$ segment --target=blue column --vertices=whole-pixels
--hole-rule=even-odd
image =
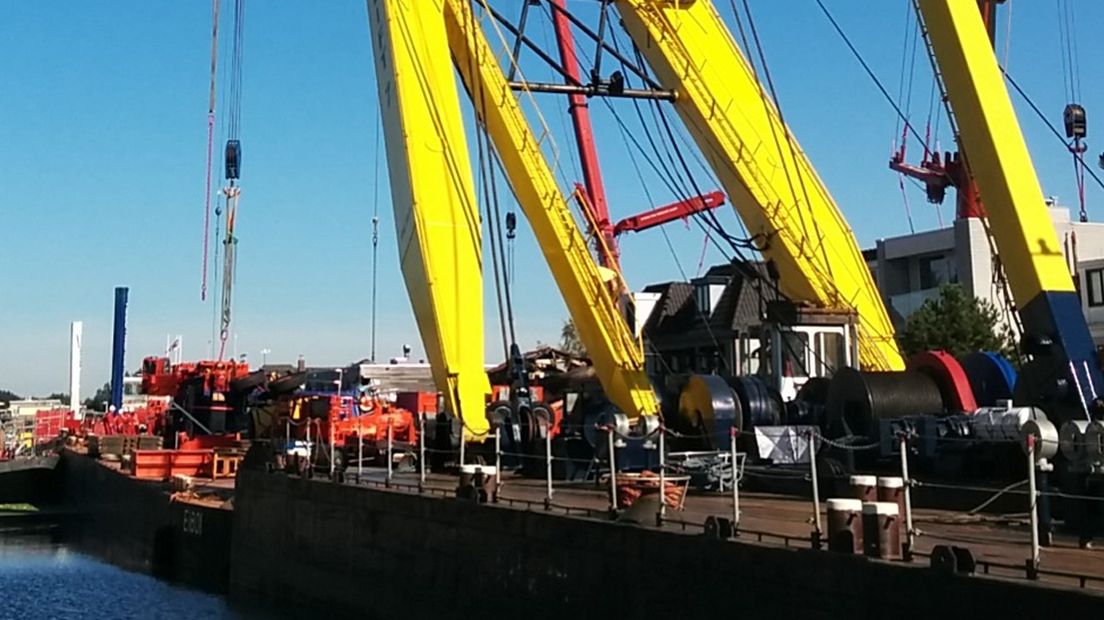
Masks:
[[[112,352],[111,387],[111,399],[109,404],[114,406],[118,410],[121,406],[123,394],[123,384],[125,363],[126,315],[128,292],[128,287],[115,287],[114,322]]]

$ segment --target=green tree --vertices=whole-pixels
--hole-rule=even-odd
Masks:
[[[9,403],[14,400],[21,400],[21,397],[13,392],[6,390],[0,390],[0,402]]]
[[[83,404],[87,408],[99,411],[106,411],[107,406],[111,396],[110,383],[105,383],[102,387],[98,389],[92,397],[85,400]]]
[[[992,303],[969,295],[957,283],[941,287],[937,297],[928,300],[917,310],[908,317],[905,327],[898,335],[902,352],[908,356],[920,352],[932,350],[944,350],[957,357],[976,351],[998,351],[1013,360],[1018,360],[1018,353],[1010,330],[1000,323],[998,310]]]
[[[568,318],[564,323],[561,330],[560,349],[573,355],[581,357],[586,357],[587,353],[585,348],[578,336],[577,331],[572,319]]]
[[[46,397],[48,399],[56,399],[61,401],[65,405],[70,405],[70,395],[66,393],[55,392]]]

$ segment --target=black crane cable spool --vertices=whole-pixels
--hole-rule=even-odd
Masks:
[[[944,413],[944,404],[937,383],[928,375],[913,371],[870,372],[841,367],[836,373],[829,387],[827,403],[828,427],[831,432],[842,430],[844,434],[873,438],[877,435],[877,420],[923,415],[938,415]]]
[[[775,426],[781,423],[784,407],[781,395],[762,378],[755,375],[735,376],[726,378],[727,383],[733,390],[738,398],[743,418],[742,428],[751,429],[757,426]]]

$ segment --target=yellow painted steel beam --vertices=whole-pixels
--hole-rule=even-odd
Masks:
[[[920,0],[918,6],[927,29],[959,130],[960,149],[964,152],[989,217],[989,222],[1015,303],[1021,309],[1039,293],[1045,291],[1069,292],[1075,289],[1053,222],[1045,205],[1043,193],[986,30],[975,0]]]
[[[641,347],[619,312],[595,261],[515,96],[508,84],[467,0],[445,0],[448,39],[456,65],[472,99],[477,115],[484,122],[502,162],[515,196],[530,223],[554,278],[608,398],[630,418],[658,413],[658,403],[652,386],[645,372]]]
[[[462,419],[470,437],[476,438],[489,428],[485,413],[489,384],[484,365],[483,300],[481,257],[481,227],[457,86],[446,35],[441,0],[368,0],[381,114],[387,149],[393,207],[402,271],[419,330],[438,389],[443,393],[446,409]]]
[[[791,299],[826,308],[855,310],[859,316],[859,354],[862,367],[874,370],[898,370],[904,368],[891,321],[853,233],[809,161],[798,146],[710,0],[615,0],[625,27],[661,83],[676,91],[675,108],[715,173],[751,234],[760,240],[761,254],[777,266],[782,291]]]

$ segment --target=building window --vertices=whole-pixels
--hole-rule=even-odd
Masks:
[[[1104,306],[1104,269],[1092,269],[1085,272],[1086,285],[1088,296],[1088,307],[1097,307]]]
[[[919,276],[919,290],[937,288],[943,285],[957,282],[957,270],[952,256],[931,256],[918,258]]]

